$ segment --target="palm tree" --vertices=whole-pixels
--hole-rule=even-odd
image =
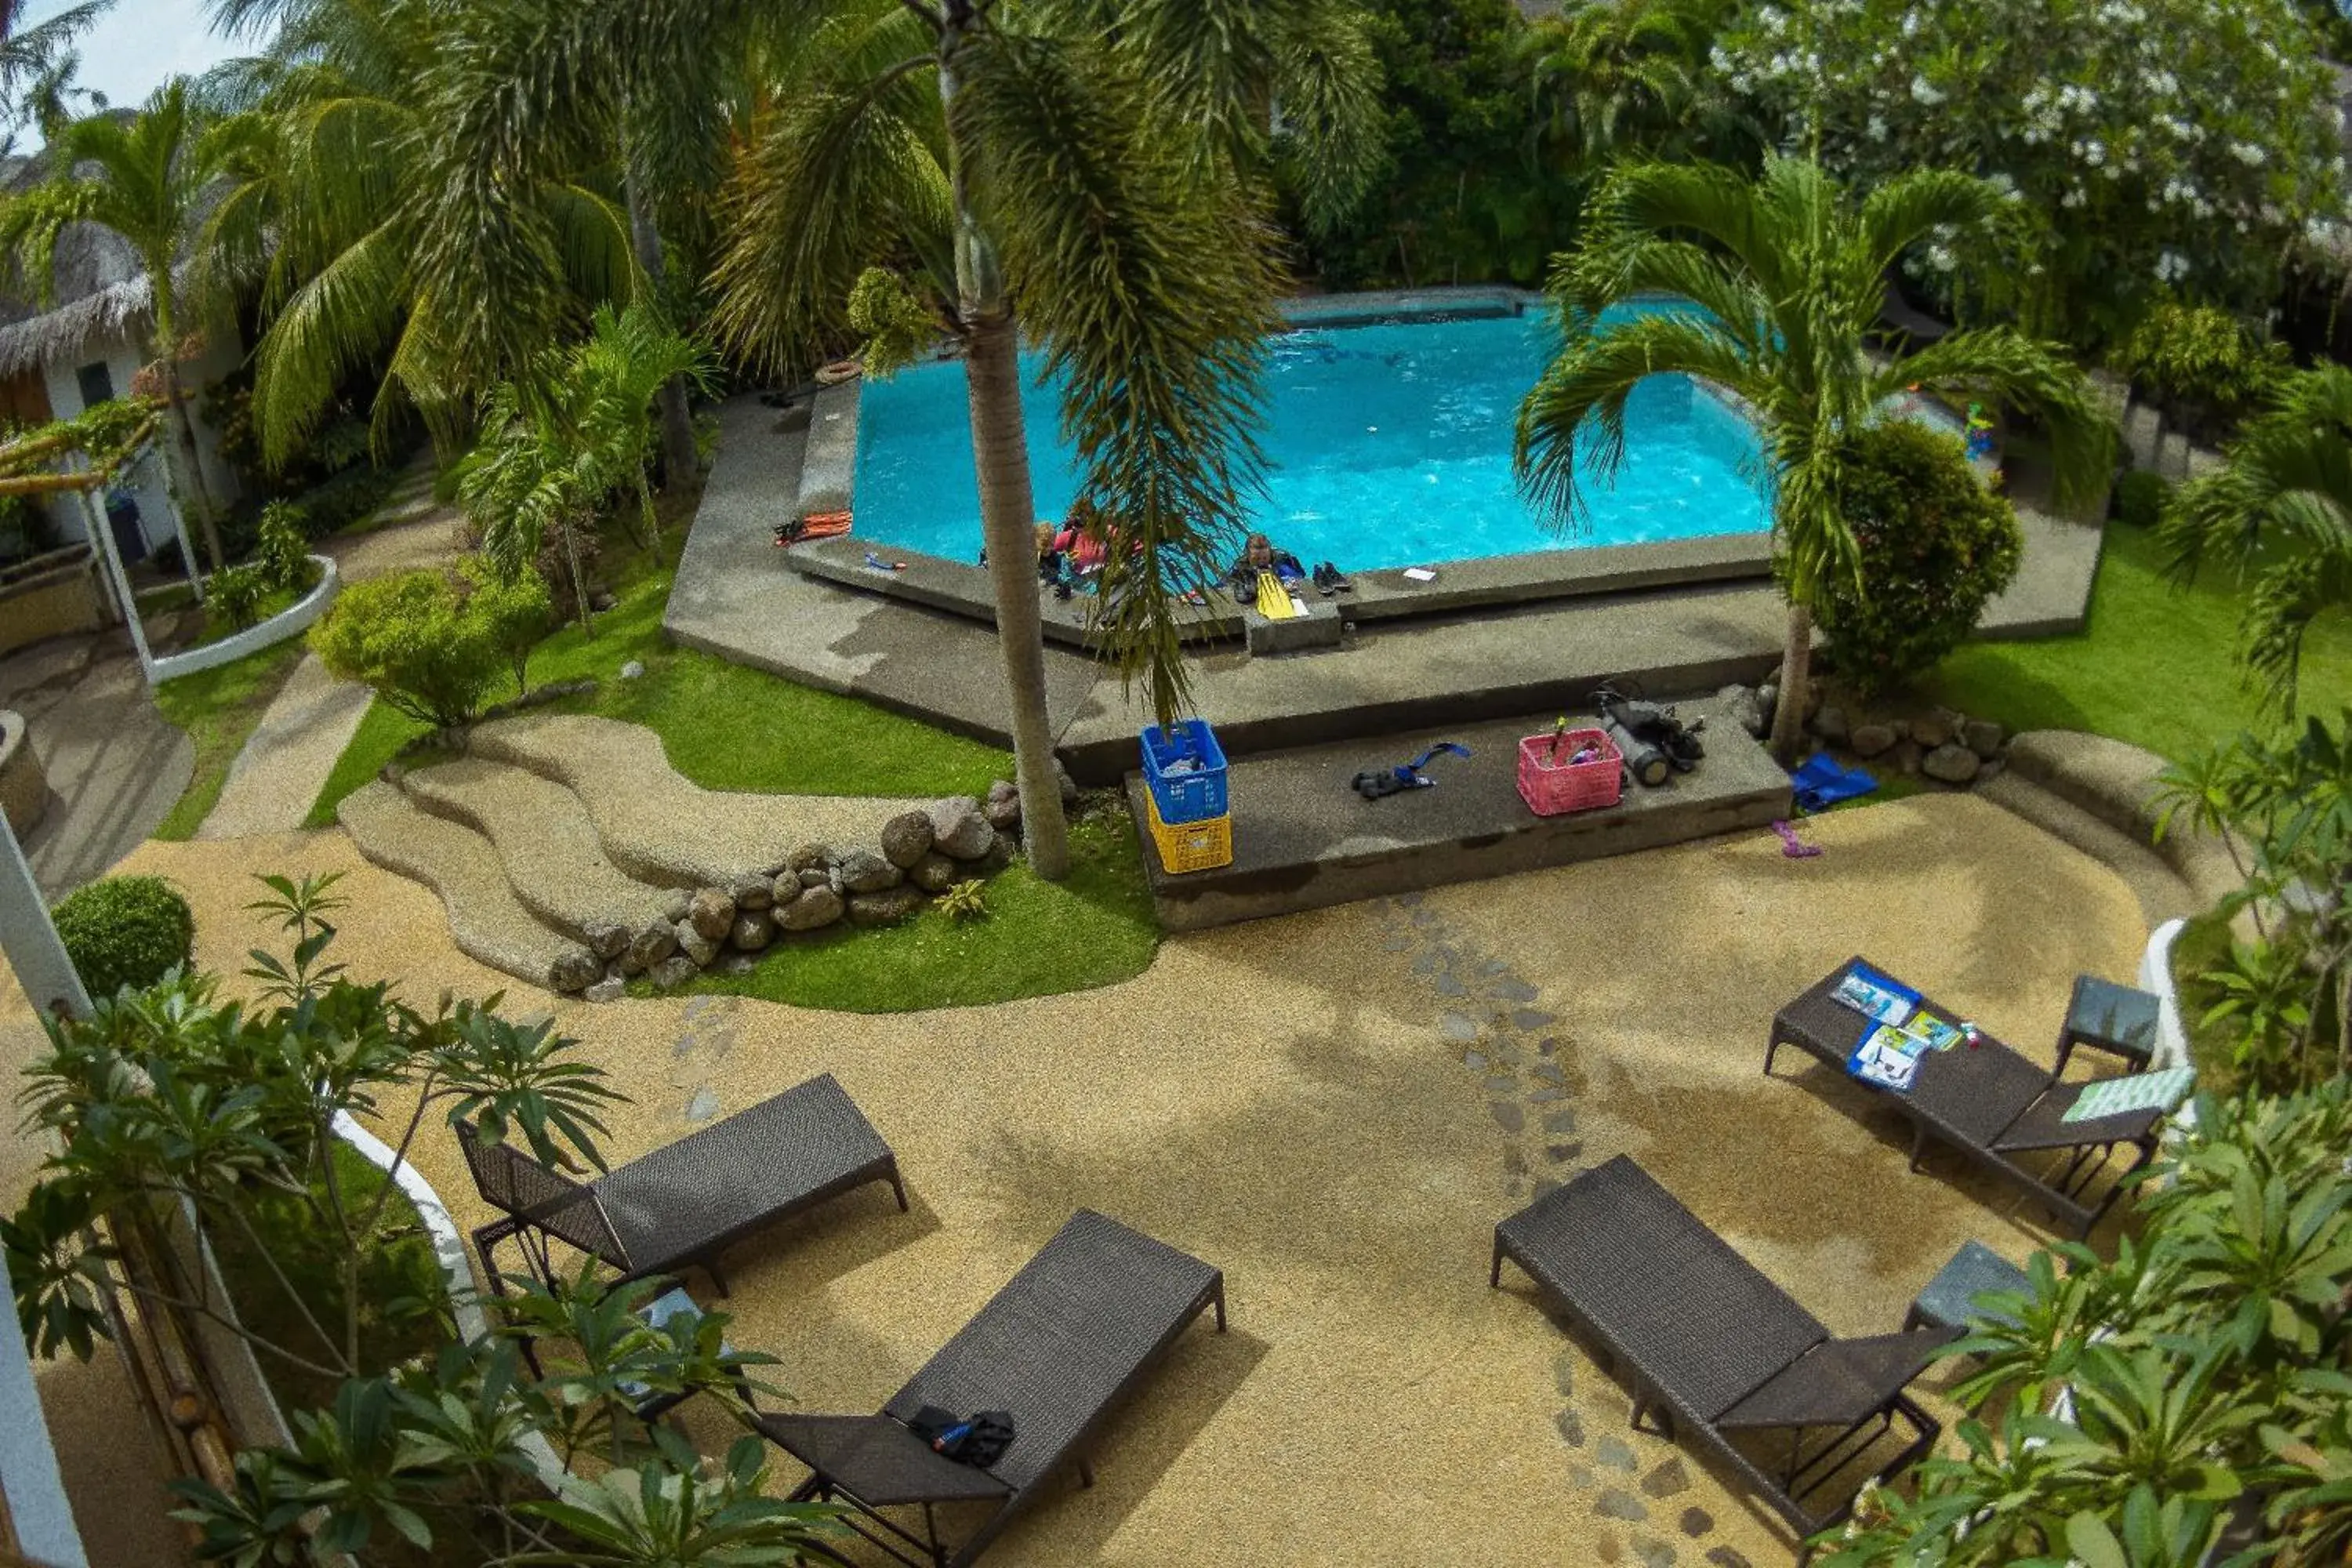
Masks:
[[[1709,79],[1709,52],[1727,9],[1720,0],[1589,0],[1563,13],[1538,17],[1527,30],[1520,44],[1535,109],[1545,118],[1538,138],[1576,173],[1597,178],[1608,162],[1629,154],[1675,162],[1704,153],[1730,163],[1732,148],[1754,149],[1760,139]]]
[[[140,258],[150,292],[153,351],[173,437],[166,444],[167,473],[174,503],[194,515],[215,571],[226,564],[213,503],[199,461],[178,367],[183,354],[183,256],[195,237],[201,198],[217,168],[217,156],[184,79],[173,79],[129,118],[100,113],[54,127],[48,180],[0,205],[0,245],[15,250],[21,271],[37,281],[46,302],[54,290],[54,257],[59,235],[72,222],[89,223],[115,232]]]
[[[428,90],[437,68],[460,36],[455,8],[434,0],[215,0],[215,16],[226,28],[278,25],[268,53],[238,64],[231,83],[250,107],[216,132],[226,190],[206,224],[202,255],[224,285],[257,294],[266,326],[255,349],[255,409],[267,461],[281,464],[296,453],[354,373],[382,369],[373,416],[380,445],[400,415],[415,409],[445,447],[459,445],[471,427],[475,399],[601,301],[633,299],[645,280],[633,263],[629,218],[610,190],[590,175],[599,160],[593,153],[569,162],[520,191],[545,243],[509,281],[502,305],[515,323],[514,352],[502,358],[459,352],[446,319],[453,305],[439,276],[417,264],[417,242],[437,193],[428,171],[436,132]]]
[[[84,0],[30,27],[21,25],[27,0],[0,0],[0,122],[10,131],[9,142],[0,152],[11,150],[16,129],[29,121],[46,125],[62,121],[70,79],[79,61],[73,42],[111,7],[116,0]]]
[[[2189,480],[2170,498],[2158,536],[2179,572],[2191,577],[2208,557],[2217,557],[2253,582],[2242,628],[2243,662],[2269,701],[2290,715],[2295,710],[2301,653],[2309,628],[2325,616],[2352,611],[2352,368],[2326,364],[2284,378],[2267,410],[2246,422],[2222,466]]]
[[[1592,473],[1608,483],[1622,459],[1626,399],[1650,375],[1678,373],[1710,382],[1745,400],[1758,426],[1772,480],[1779,578],[1789,601],[1782,685],[1770,742],[1777,756],[1790,762],[1802,737],[1814,605],[1829,584],[1859,576],[1859,550],[1839,510],[1850,434],[1880,416],[1889,401],[1908,387],[2011,407],[2037,418],[2050,437],[2060,505],[2079,506],[2105,479],[2113,433],[2061,348],[2002,329],[1960,331],[1896,363],[1875,360],[1864,346],[1883,299],[1884,275],[1907,247],[1947,227],[1967,228],[1990,219],[2003,198],[1988,184],[1958,174],[1916,173],[1888,182],[1855,204],[1812,162],[1772,156],[1756,179],[1719,166],[1645,164],[1619,169],[1597,194],[1580,247],[1558,260],[1551,281],[1569,342],[1520,408],[1517,459],[1522,485],[1538,502],[1571,521],[1584,511]],[[1603,315],[1613,308],[1663,294],[1696,309]]]
[[[604,482],[605,491],[634,491],[655,559],[661,557],[660,527],[648,473],[658,447],[674,485],[683,479],[667,447],[672,434],[672,391],[682,409],[686,390],[704,384],[708,374],[700,347],[668,326],[649,305],[634,304],[623,312],[601,306],[593,318],[590,337],[574,352],[567,378],[566,395],[575,409],[578,436]],[[658,407],[659,439],[646,415],[649,404]]]
[[[1336,210],[1372,165],[1369,51],[1345,0],[1044,0],[1017,7],[971,0],[807,0],[782,6],[742,0],[643,0],[588,8],[541,1],[485,12],[442,120],[461,158],[425,258],[475,300],[488,300],[534,241],[521,213],[497,201],[539,157],[581,142],[607,143],[615,106],[660,90],[672,59],[740,42],[771,61],[730,189],[731,234],[718,271],[717,328],[735,351],[765,368],[802,365],[861,272],[882,260],[911,266],[966,363],[975,459],[1028,850],[1041,878],[1066,875],[1068,846],[1053,762],[1031,532],[1034,519],[1016,352],[1024,330],[1064,387],[1063,422],[1085,468],[1084,496],[1118,533],[1097,615],[1124,676],[1144,679],[1163,721],[1184,705],[1181,596],[1214,579],[1216,551],[1238,531],[1256,473],[1257,379],[1277,273],[1256,175],[1295,141],[1313,137],[1328,153],[1302,162],[1322,210]],[[468,326],[486,339],[506,334],[508,324],[478,305]]]

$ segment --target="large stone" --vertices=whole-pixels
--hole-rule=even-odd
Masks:
[[[1757,692],[1746,687],[1735,684],[1722,688],[1717,696],[1728,717],[1752,736],[1761,736],[1765,731],[1763,710]]]
[[[621,999],[625,990],[625,979],[619,975],[610,975],[585,987],[583,993],[583,999],[592,1003],[609,1003]]]
[[[731,931],[737,912],[734,900],[726,893],[714,888],[705,888],[696,891],[691,898],[688,920],[692,928],[705,938],[714,942],[726,940]]]
[[[1904,774],[1916,776],[1919,772],[1921,763],[1925,754],[1916,742],[1906,739],[1900,742],[1895,753],[1895,763]]]
[[[1844,709],[1832,705],[1824,705],[1816,713],[1811,722],[1812,731],[1818,738],[1830,744],[1844,744],[1850,737],[1849,721]]]
[[[999,779],[992,783],[984,801],[984,806],[996,805],[1006,800],[1018,800],[1018,786],[1012,780]]]
[[[880,829],[879,839],[882,856],[892,865],[903,870],[913,867],[931,849],[934,827],[929,816],[920,810],[911,810],[893,816]],[[854,879],[851,885],[858,891],[881,890],[877,889],[856,888]],[[848,859],[845,856],[845,878]]]
[[[830,850],[824,845],[812,843],[797,847],[789,855],[785,863],[787,868],[796,872],[814,868],[822,868],[828,864],[832,858]]]
[[[593,952],[600,959],[608,960],[618,958],[628,946],[632,933],[625,927],[615,923],[601,923],[589,925],[583,931],[582,936]]]
[[[811,867],[794,874],[796,884],[799,889],[832,888],[838,879],[836,871],[825,867]],[[778,880],[779,901],[783,901],[785,896],[782,886],[783,879],[780,877]]]
[[[625,955],[625,961],[634,973],[650,969],[677,951],[677,941],[673,929],[667,923],[656,922],[649,925],[632,939]]]
[[[1869,723],[1853,727],[1849,738],[1849,745],[1856,755],[1865,759],[1877,757],[1896,744],[1896,737],[1890,725]]]
[[[1937,711],[1915,719],[1911,721],[1909,737],[1926,752],[1932,752],[1951,743],[1954,738],[1954,728],[1946,714]]]
[[[580,992],[601,978],[603,967],[593,954],[584,950],[573,950],[556,960],[551,969],[550,981],[552,988],[560,993]]]
[[[923,857],[908,873],[910,881],[925,892],[935,894],[942,892],[965,878],[965,868],[935,851]]]
[[[688,919],[690,904],[690,890],[686,889],[674,889],[665,894],[662,910],[665,918],[674,924]]]
[[[840,859],[839,872],[844,889],[851,895],[879,893],[898,886],[904,879],[904,872],[898,864],[870,848],[856,847],[844,852]]]
[[[699,968],[690,958],[680,952],[653,966],[648,972],[649,978],[660,989],[672,990],[694,978]]]
[[[1078,796],[1078,789],[1074,780],[1057,756],[1053,761],[1053,770],[1063,803],[1066,806],[1076,804]]]
[[[1017,832],[1021,819],[1021,808],[1017,795],[1000,799],[992,795],[982,806],[982,813],[992,827],[1001,834]]]
[[[725,890],[738,910],[755,910],[769,908],[773,900],[772,878],[767,873],[747,873],[731,878]]]
[[[934,849],[957,860],[974,860],[986,854],[996,835],[972,796],[958,796],[938,801],[929,810],[934,832]]]
[[[1751,735],[1760,739],[1769,732],[1774,722],[1781,688],[1776,676],[1774,680],[1760,684],[1754,691],[1757,724],[1750,731]]]
[[[919,889],[904,884],[881,891],[852,895],[846,901],[846,911],[851,922],[863,926],[872,926],[894,923],[908,917],[922,905],[924,899]]]
[[[751,911],[739,915],[730,934],[730,943],[737,952],[752,952],[762,950],[772,941],[776,925],[769,911]]]
[[[999,834],[994,838],[987,851],[976,860],[967,863],[965,869],[985,875],[992,874],[1010,865],[1013,858],[1013,849],[1010,841],[1004,835]]]
[[[1959,740],[1981,759],[1989,760],[1998,754],[2007,736],[2003,727],[1996,721],[1985,720],[1970,720],[1962,728]]]
[[[705,937],[689,922],[680,921],[673,928],[678,943],[679,952],[699,967],[708,965],[713,961],[720,948],[721,941]]]
[[[1972,781],[1981,770],[1982,761],[1975,751],[1957,742],[1948,742],[1928,752],[1920,763],[1920,771],[1929,777],[1948,784],[1964,784]]]
[[[844,900],[828,887],[820,886],[803,889],[790,903],[780,905],[775,912],[775,924],[785,931],[813,931],[832,924],[842,917],[845,908]]]

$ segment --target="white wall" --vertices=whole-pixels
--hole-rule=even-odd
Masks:
[[[116,397],[128,397],[135,376],[148,357],[146,342],[117,338],[90,341],[77,355],[45,365],[43,374],[53,416],[66,419],[84,411],[78,379],[81,366],[103,361],[108,366]],[[142,530],[151,552],[174,537],[163,447],[172,438],[167,423],[145,455],[120,476],[138,502]],[[200,399],[189,404],[202,470],[216,506],[237,495],[236,479],[219,456],[216,437],[202,416]],[[215,341],[202,357],[182,367],[184,384],[193,393],[236,367],[244,352],[233,334]],[[68,495],[51,499],[51,514],[64,538],[77,540],[86,537],[79,498]]]

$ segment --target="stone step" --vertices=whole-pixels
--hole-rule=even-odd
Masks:
[[[594,716],[541,712],[520,714],[475,727],[467,746],[476,757],[525,770],[570,791],[584,805],[606,858],[636,879],[662,884],[728,887],[738,879],[780,868],[793,848],[810,842],[841,847],[875,845],[883,822],[924,802],[884,797],[775,795],[706,790],[673,769],[657,735],[645,727]]]
[[[2157,465],[2159,445],[2164,434],[2162,418],[2157,410],[2146,405],[2133,405],[2124,415],[2122,424],[2125,443],[2134,466],[2142,469],[2152,468]]]
[[[2151,928],[2168,920],[2194,914],[2207,906],[2185,880],[2149,845],[2012,769],[1977,787],[1975,793],[2039,827],[2113,870],[2134,892]]]
[[[2158,444],[2155,468],[2160,477],[2178,482],[2189,477],[2191,447],[2187,436],[2175,432],[2168,432],[2162,437]]]
[[[612,929],[635,933],[657,923],[667,929],[665,889],[634,879],[607,859],[585,805],[565,786],[520,768],[479,758],[469,758],[403,774],[400,786],[423,810],[462,823],[488,840],[515,897],[540,920],[593,945],[608,945]]]
[[[378,780],[346,797],[337,809],[338,820],[370,862],[430,887],[439,897],[456,945],[476,960],[525,982],[551,990],[576,989],[600,974],[603,967],[584,945],[543,923],[523,906],[504,877],[492,845],[472,828],[425,812],[395,786]]]

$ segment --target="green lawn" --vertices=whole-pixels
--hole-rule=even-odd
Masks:
[[[644,576],[623,590],[614,609],[598,616],[593,639],[570,625],[544,641],[529,666],[533,687],[593,675],[600,683],[593,694],[562,700],[558,710],[591,712],[646,725],[662,735],[672,765],[706,788],[774,793],[908,795],[982,794],[992,780],[1011,776],[1010,754],[850,698],[803,686],[665,642],[659,627],[671,575],[665,571]],[[371,779],[426,727],[376,702],[370,710],[310,815],[312,826],[331,826],[336,803]],[[624,681],[618,670],[632,659],[645,664],[645,676]]]
[[[1019,860],[986,882],[987,917],[961,924],[929,906],[901,926],[863,931],[844,925],[778,942],[746,975],[708,971],[683,988],[689,993],[741,994],[803,1006],[857,1012],[898,1012],[988,1004],[1110,984],[1142,972],[1157,951],[1158,932],[1136,833],[1118,795],[1095,796],[1072,824],[1073,868],[1060,886],[1042,882]],[[656,994],[642,979],[631,988],[635,995]]]
[[[187,788],[152,836],[161,840],[190,839],[217,802],[230,767],[268,705],[290,676],[304,652],[304,644],[297,638],[271,647],[235,662],[173,679],[156,689],[156,704],[166,718],[188,733],[194,746],[194,770]]]
[[[2256,702],[2241,682],[2235,656],[2242,596],[2232,582],[2213,572],[2184,589],[2164,573],[2161,554],[2151,534],[2111,522],[2086,634],[2048,640],[1969,644],[1948,659],[1924,685],[1923,695],[1975,716],[1992,718],[2015,730],[2058,728],[2096,731],[2176,759],[2263,723]],[[2315,629],[2306,647],[2300,699],[2304,710],[2331,715],[2352,700],[2352,629],[2339,617]]]

